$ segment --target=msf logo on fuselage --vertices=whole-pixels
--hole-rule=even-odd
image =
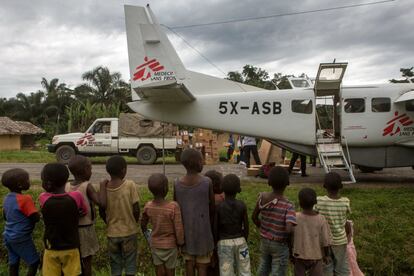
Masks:
[[[392,136],[396,135],[405,136],[409,136],[413,134],[414,132],[414,128],[409,126],[413,124],[413,120],[405,113],[401,115],[400,116],[398,112],[395,112],[394,117],[393,119],[387,122],[387,126],[383,129],[383,136],[388,136],[386,135]]]

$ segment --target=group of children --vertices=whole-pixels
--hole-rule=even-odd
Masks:
[[[127,164],[122,156],[109,157],[105,167],[111,179],[101,182],[97,190],[91,184],[91,163],[87,157],[77,156],[71,159],[68,167],[75,179],[68,183],[69,172],[66,166],[58,163],[51,163],[44,166],[41,176],[44,191],[39,198],[39,204],[45,227],[42,271],[44,276],[77,275],[92,275],[91,259],[100,248],[94,227],[95,219],[95,204],[99,206],[99,214],[107,225],[108,248],[112,275],[133,275],[137,273],[138,232],[137,223],[140,221],[141,230],[148,241],[157,275],[174,275],[180,252],[185,262],[186,275],[251,275],[250,256],[248,247],[249,223],[246,204],[235,196],[241,192],[240,180],[234,173],[223,177],[218,171],[209,171],[202,176],[203,162],[201,153],[193,149],[183,150],[181,161],[187,173],[173,183],[173,201],[165,199],[168,193],[168,179],[162,174],[152,174],[148,180],[148,187],[154,199],[146,203],[140,219],[139,196],[137,186],[133,181],[126,180]],[[283,167],[275,167],[269,172],[268,183],[273,191],[260,193],[251,219],[261,232],[259,275],[286,275],[289,259],[293,260],[295,275],[349,275],[346,250],[348,228],[346,222],[347,215],[350,211],[349,199],[339,196],[339,191],[342,187],[341,178],[335,172],[325,175],[324,187],[327,191],[327,196],[317,197],[315,191],[309,188],[302,189],[298,196],[302,212],[296,214],[294,204],[282,195],[289,184],[289,174]],[[3,203],[5,222],[4,240],[8,251],[10,275],[18,275],[20,258],[29,265],[28,275],[35,275],[41,260],[31,237],[34,225],[41,218],[31,197],[21,192],[30,188],[29,174],[21,169],[13,169],[3,173],[2,182],[10,191]]]

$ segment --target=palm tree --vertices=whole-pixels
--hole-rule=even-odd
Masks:
[[[79,87],[85,92],[85,88],[93,97],[93,102],[108,103],[115,101],[124,101],[126,96],[125,91],[129,91],[127,90],[128,85],[121,78],[121,74],[118,72],[111,73],[107,67],[98,66],[92,70],[86,72],[82,75],[82,79],[89,83],[83,85]]]
[[[59,79],[55,78],[49,82],[46,78],[42,78],[41,84],[44,89],[45,96],[46,96],[44,107],[44,111],[45,123],[49,123],[54,126],[53,129],[55,129],[55,133],[58,133],[63,130],[67,130],[67,121],[65,117],[65,110],[67,106],[71,104],[73,100],[71,96],[72,92],[66,85],[65,83],[59,83]]]

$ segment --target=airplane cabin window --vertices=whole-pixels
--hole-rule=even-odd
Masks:
[[[391,99],[389,98],[372,98],[372,102],[371,108],[372,112],[389,112],[391,109]]]
[[[365,112],[365,100],[362,98],[352,98],[350,99],[345,99],[344,102],[344,109],[346,113],[361,113]]]
[[[405,102],[406,110],[409,111],[414,111],[414,100],[410,100]]]
[[[312,100],[308,99],[303,99],[305,100],[292,100],[292,102],[291,106],[292,112],[299,113],[308,114],[312,114],[313,109]]]

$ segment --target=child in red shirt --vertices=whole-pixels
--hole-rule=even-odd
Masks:
[[[3,217],[5,218],[4,241],[8,251],[9,267],[9,275],[19,275],[19,263],[22,258],[29,266],[27,276],[35,276],[40,262],[39,255],[32,240],[32,234],[35,224],[39,221],[40,217],[31,196],[22,194],[22,191],[28,190],[30,187],[29,175],[24,169],[11,169],[4,173],[0,182],[11,191],[6,196],[3,202]]]

